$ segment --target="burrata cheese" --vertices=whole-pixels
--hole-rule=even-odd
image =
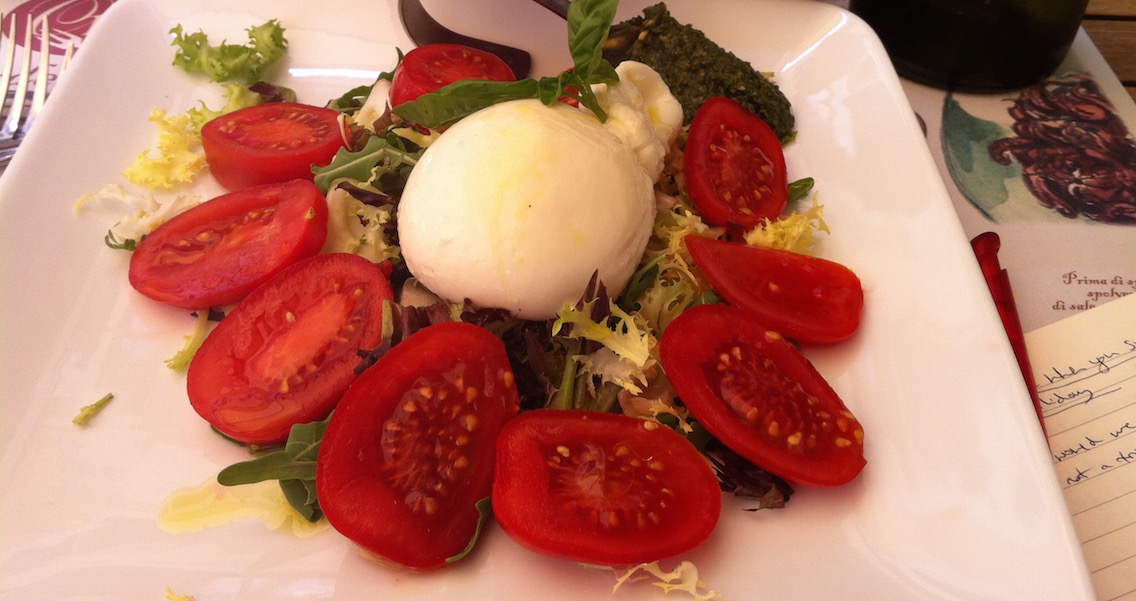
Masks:
[[[517,100],[491,106],[459,121],[428,148],[410,176],[398,209],[399,244],[410,272],[432,291],[453,302],[472,301],[475,306],[503,308],[524,319],[547,319],[578,300],[595,270],[613,296],[621,291],[636,268],[649,238],[655,211],[652,180],[632,150],[602,126],[593,115],[560,103],[550,107],[536,100]]]
[[[475,306],[505,309],[524,319],[547,319],[579,300],[594,272],[613,296],[620,294],[637,267],[651,233],[655,212],[653,184],[663,170],[664,156],[682,128],[682,107],[658,74],[645,64],[627,61],[617,66],[618,84],[593,86],[597,100],[609,117],[602,125],[592,111],[559,103],[547,106],[536,100],[519,100],[495,105],[462,119],[430,145],[413,171],[398,206],[399,243],[409,270],[432,292],[452,302],[472,301]]]

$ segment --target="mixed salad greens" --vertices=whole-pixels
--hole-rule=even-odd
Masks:
[[[708,223],[698,200],[689,195],[688,178],[699,177],[683,163],[687,144],[702,143],[687,121],[655,186],[658,207],[651,235],[638,270],[618,297],[610,296],[604,283],[595,277],[577,301],[548,321],[521,320],[504,310],[434,299],[426,304],[384,301],[377,344],[359,349],[353,376],[361,376],[414,336],[441,323],[465,322],[493,333],[508,361],[507,389],[514,390],[520,413],[547,410],[616,413],[667,426],[690,442],[709,462],[721,489],[752,500],[754,509],[783,507],[794,491],[788,480],[757,465],[719,432],[712,433],[703,424],[714,420],[693,415],[665,368],[660,349],[664,331],[689,311],[702,305],[721,306],[719,291],[708,283],[685,241],[690,236],[709,238],[737,247],[752,246],[808,255],[817,230],[828,232],[817,200],[801,210],[762,219],[754,227],[739,227],[740,222]],[[546,104],[576,103],[604,122],[607,117],[591,86],[619,82],[614,66],[603,56],[618,2],[606,0],[576,0],[568,20],[573,67],[556,76],[510,81],[462,79],[380,113],[365,110],[374,85],[355,88],[327,103],[344,133],[334,157],[311,169],[315,187],[328,197],[327,242],[322,251],[355,254],[381,265],[396,300],[415,287],[414,276],[400,259],[396,224],[399,197],[416,165],[448,126],[491,104],[533,97]],[[225,86],[227,104],[216,111],[203,105],[174,117],[157,108],[150,118],[160,128],[158,148],[141,154],[123,176],[150,189],[179,189],[209,168],[200,133],[207,122],[264,103],[294,103],[295,93],[262,80],[288,47],[283,27],[274,20],[249,30],[249,44],[211,46],[204,33],[185,34],[179,26],[171,30],[177,51],[174,63]],[[309,522],[325,516],[317,486],[322,444],[335,413],[325,418],[295,423],[282,445],[252,445],[254,457],[220,471],[217,482],[230,486],[276,479],[289,503]],[[820,392],[799,385],[813,376],[783,376],[812,368],[794,357],[795,364],[754,377],[774,378],[786,397],[805,399],[818,416],[804,433],[811,450],[838,428],[835,446],[862,445],[863,432],[825,383]],[[107,246],[133,252],[162,224],[205,203],[181,194],[168,200],[146,199],[138,211],[107,232]],[[197,327],[182,353],[168,362],[171,369],[191,369],[196,351],[209,337],[210,324],[226,317],[224,308],[204,307],[197,314]],[[811,178],[785,182],[780,207],[805,200],[813,188]],[[778,405],[770,409],[762,425],[774,439],[788,414],[799,410]],[[686,581],[682,566],[669,574],[645,562],[640,568],[669,581]],[[748,388],[737,399],[752,413],[761,401]],[[778,345],[781,337],[754,324],[770,344]],[[107,189],[93,196],[126,198],[121,189]],[[714,317],[749,324],[750,318],[731,313]],[[398,67],[380,75],[377,85],[393,81]],[[788,434],[789,444],[806,445],[800,431]],[[744,251],[728,261],[750,261]],[[797,352],[787,344],[777,357]],[[791,140],[789,132],[778,131],[778,139]],[[791,480],[809,482],[809,478],[795,473]],[[483,517],[493,510],[479,502]],[[733,148],[737,141],[713,142]],[[711,348],[711,363],[720,352]],[[630,24],[642,28],[642,17]]]

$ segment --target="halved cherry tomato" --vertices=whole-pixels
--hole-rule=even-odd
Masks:
[[[717,96],[708,100],[700,106],[692,122],[684,152],[685,175],[689,194],[706,222],[718,226],[734,226],[748,230],[767,219],[776,219],[784,210],[788,201],[787,169],[780,141],[771,128],[758,116],[731,99]]]
[[[516,77],[506,63],[494,54],[458,44],[431,44],[414,48],[403,57],[394,74],[390,91],[390,105],[394,107],[457,81],[468,79],[479,79],[495,81],[515,81]]]
[[[858,329],[864,300],[860,279],[845,266],[828,260],[783,250],[764,248],[691,235],[686,237],[686,244],[696,265],[719,295],[732,305],[745,309],[770,328],[800,343],[831,343],[847,339]]]
[[[192,360],[187,377],[188,396],[194,409],[221,433],[247,444],[266,445],[284,442],[292,425],[325,419],[355,378],[359,350],[375,348],[381,342],[383,302],[394,299],[388,280],[378,266],[359,256],[341,253],[318,255],[292,265],[251,293],[226,316],[208,336]]]
[[[286,266],[320,251],[327,236],[328,210],[325,198],[316,186],[308,181],[294,180],[289,182],[248,188],[214,198],[170,219],[139,242],[130,260],[129,280],[133,287],[149,298],[183,308],[202,309],[235,303]]]
[[[793,345],[740,308],[716,304],[689,308],[667,326],[660,343],[661,363],[678,396],[702,425],[721,442],[755,464],[793,482],[822,486],[845,484],[859,474],[865,464],[863,453],[863,428],[826,381]]]
[[[232,191],[254,185],[300,179],[313,180],[312,165],[328,165],[340,147],[350,146],[350,135],[339,120],[339,113],[330,109],[295,103],[277,102],[248,107],[217,117],[202,127],[202,144],[211,173],[222,186]]]
[[[341,400],[328,425],[318,457],[316,485],[321,507],[333,527],[362,547],[393,562],[415,568],[437,567],[462,554],[474,538],[481,516],[475,504],[491,495],[495,442],[501,426],[518,412],[519,400],[503,342],[487,330],[464,322],[447,322],[426,327],[396,345],[361,375]]]
[[[722,501],[718,482],[706,459],[681,435],[655,422],[612,413],[549,409],[528,411],[506,424],[497,442],[497,471],[492,496],[495,517],[504,530],[521,545],[544,554],[592,564],[625,565],[654,561],[688,551],[706,540],[719,519]]]

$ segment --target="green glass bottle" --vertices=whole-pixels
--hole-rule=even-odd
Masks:
[[[965,91],[991,91],[1023,87],[1044,79],[1054,71],[1067,54],[1080,26],[1088,0],[850,0],[849,8],[871,26],[880,38],[899,74],[909,79],[934,86]]]

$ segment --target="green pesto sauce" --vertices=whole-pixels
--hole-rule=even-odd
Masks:
[[[685,122],[689,123],[704,100],[718,96],[730,97],[762,117],[783,141],[791,137],[795,125],[790,103],[777,86],[748,63],[717,45],[700,31],[673,18],[663,2],[645,9],[642,15],[613,26],[604,55],[614,64],[629,59],[645,63],[657,71],[683,106]]]

